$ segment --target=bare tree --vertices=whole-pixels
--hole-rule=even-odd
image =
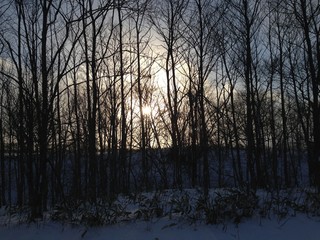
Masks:
[[[261,149],[263,145],[262,143],[261,122],[259,111],[259,104],[262,104],[258,94],[259,90],[259,78],[257,70],[258,69],[259,57],[258,35],[264,18],[261,15],[263,1],[255,1],[253,2],[244,0],[242,1],[228,1],[228,11],[226,22],[226,26],[232,35],[238,39],[230,49],[230,53],[235,56],[233,64],[243,79],[245,85],[246,93],[246,133],[247,171],[247,182],[254,188],[263,183],[263,180],[261,166]],[[241,67],[237,62],[242,63]]]
[[[155,14],[151,16],[151,20],[163,42],[164,52],[164,69],[166,73],[166,102],[169,113],[170,123],[171,146],[171,156],[175,164],[174,167],[174,183],[176,187],[181,187],[182,183],[181,162],[181,148],[182,146],[180,133],[178,122],[179,110],[178,108],[180,100],[178,96],[178,87],[177,70],[176,68],[182,57],[178,54],[181,43],[178,42],[182,40],[182,33],[181,28],[183,28],[183,24],[182,17],[188,5],[188,1],[177,1],[167,0],[154,7]]]
[[[311,93],[310,102],[310,108],[312,112],[312,133],[313,139],[307,143],[311,152],[310,161],[311,176],[314,183],[320,190],[320,178],[318,173],[320,169],[320,118],[319,89],[320,75],[319,71],[320,63],[320,44],[319,9],[319,2],[310,0],[302,0],[300,1],[291,1],[292,10],[295,16],[299,30],[300,30],[304,40],[304,51],[306,55],[305,63],[309,77]]]
[[[206,91],[207,93],[206,87],[209,78],[211,78],[214,68],[220,55],[220,50],[221,38],[218,26],[220,20],[223,12],[223,5],[216,4],[210,1],[195,0],[190,2],[190,6],[188,18],[185,21],[186,25],[185,36],[186,47],[190,49],[189,59],[186,59],[188,65],[194,68],[196,82],[194,83],[195,89],[195,100],[189,98],[189,101],[195,101],[195,104],[199,104],[197,113],[199,118],[198,123],[200,151],[201,151],[202,164],[203,184],[204,192],[207,196],[210,185],[209,162],[208,150],[209,152],[209,140],[207,122],[207,109],[206,104],[207,100]]]

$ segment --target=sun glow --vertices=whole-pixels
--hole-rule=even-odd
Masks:
[[[155,74],[155,84],[161,92],[166,92],[167,90],[167,78],[166,73],[164,69],[159,69]]]
[[[150,116],[152,111],[151,107],[149,106],[143,106],[142,111],[143,115],[148,116]]]

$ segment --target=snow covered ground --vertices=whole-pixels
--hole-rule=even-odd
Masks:
[[[253,219],[247,220],[237,226],[232,223],[225,225],[209,225],[201,224],[191,225],[184,223],[180,223],[176,224],[174,221],[163,218],[147,222],[143,221],[139,221],[127,223],[121,223],[114,225],[102,227],[88,228],[66,224],[64,225],[52,222],[44,222],[29,224],[2,226],[0,228],[0,240],[11,240],[73,240],[81,239],[90,240],[137,240],[141,239],[146,240],[205,240],[230,240],[234,239],[253,240],[300,240],[304,239],[309,240],[320,240],[320,218],[311,218],[304,215],[299,215],[292,217],[288,217],[280,221],[277,219]]]
[[[66,209],[58,211],[53,209],[45,214],[43,220],[28,224],[28,211],[10,211],[5,207],[0,207],[0,240],[117,240],[231,240],[235,239],[248,240],[320,240],[320,230],[319,195],[311,189],[294,189],[280,191],[278,195],[274,195],[265,191],[259,191],[254,195],[235,189],[213,189],[204,205],[201,193],[193,188],[188,190],[170,190],[161,192],[143,193],[127,196],[121,196],[111,205],[97,204],[95,208],[87,203],[75,208],[69,218],[64,218],[65,214],[71,214]],[[95,214],[101,214],[103,221],[94,222],[95,218],[91,219],[92,209]],[[212,211],[216,214],[216,218],[209,218]],[[239,224],[235,224],[238,216],[242,216]],[[205,224],[209,219],[217,224]],[[101,226],[99,227],[86,227],[88,226]],[[162,210],[157,214],[157,209]],[[90,225],[96,223],[100,225]]]

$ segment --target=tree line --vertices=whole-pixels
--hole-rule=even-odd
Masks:
[[[117,194],[171,188],[200,187],[207,196],[210,187],[232,186],[255,190],[259,188],[276,189],[303,185],[307,175],[307,184],[320,188],[320,117],[319,95],[320,73],[320,5],[318,0],[187,0],[31,0],[5,0],[0,7],[0,205],[29,206],[33,217],[41,215],[48,207],[60,202],[81,199],[94,202],[98,199],[112,200]]]

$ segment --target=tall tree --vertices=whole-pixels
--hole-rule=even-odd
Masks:
[[[170,155],[174,163],[174,183],[176,187],[182,187],[181,159],[181,149],[182,145],[178,121],[179,111],[179,104],[178,87],[177,66],[181,60],[181,56],[179,56],[179,49],[181,44],[182,34],[181,28],[183,28],[183,24],[182,17],[188,6],[188,1],[184,1],[180,0],[176,1],[172,0],[166,0],[155,6],[153,10],[155,14],[151,15],[151,20],[157,32],[160,36],[163,42],[164,52],[164,68],[166,75],[166,102],[169,114],[170,124],[171,148],[171,153]]]
[[[141,138],[141,147],[140,145],[142,160],[143,184],[146,190],[150,188],[149,184],[149,180],[147,152],[147,140],[145,123],[146,123],[145,119],[145,115],[144,110],[147,105],[146,97],[144,95],[144,90],[143,81],[146,77],[148,78],[146,71],[145,71],[149,66],[143,67],[143,53],[147,47],[147,45],[149,42],[147,38],[150,27],[146,26],[146,19],[151,2],[150,0],[144,0],[142,1],[135,1],[134,7],[135,11],[132,16],[134,24],[135,34],[135,40],[136,62],[136,66],[137,84],[139,107],[140,120]]]
[[[200,132],[199,141],[201,153],[202,164],[203,184],[204,192],[207,196],[210,185],[210,177],[209,154],[208,156],[209,148],[209,140],[207,122],[207,112],[206,103],[208,98],[206,95],[206,87],[209,79],[211,78],[214,68],[220,55],[221,33],[218,27],[222,15],[224,6],[222,4],[214,3],[210,1],[201,0],[190,1],[190,11],[188,17],[185,21],[186,25],[185,34],[186,47],[191,49],[190,59],[185,60],[195,68],[196,88],[195,92],[196,94],[196,102],[199,106],[198,111],[199,119],[198,123]]]
[[[235,62],[234,63],[240,74],[243,78],[246,94],[246,125],[245,129],[246,136],[247,178],[247,182],[251,187],[255,188],[262,183],[261,159],[261,155],[260,151],[262,146],[262,142],[260,132],[261,131],[260,120],[259,107],[260,101],[257,94],[258,92],[259,77],[257,75],[257,66],[259,54],[257,37],[263,21],[263,17],[261,15],[262,1],[255,1],[242,0],[238,1],[228,1],[228,12],[226,22],[226,27],[231,31],[232,35],[238,39],[230,49],[236,57],[235,61],[241,62],[241,67]]]
[[[320,113],[319,94],[320,72],[319,73],[320,65],[320,27],[319,23],[320,19],[319,16],[320,10],[318,1],[308,0],[301,0],[297,1],[291,1],[292,10],[296,19],[304,40],[304,51],[306,55],[306,68],[308,72],[311,90],[310,108],[312,109],[312,122],[313,126],[312,133],[313,139],[307,143],[312,153],[309,166],[312,170],[311,172],[314,183],[320,190],[320,178],[318,173],[320,170]]]

